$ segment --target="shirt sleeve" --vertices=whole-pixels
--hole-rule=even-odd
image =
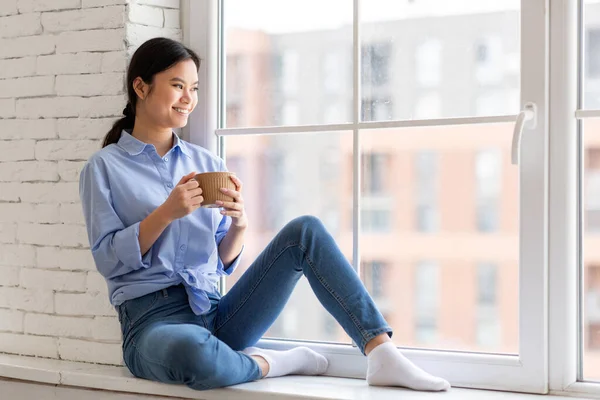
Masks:
[[[219,253],[217,269],[221,274],[227,275],[231,275],[235,270],[239,264],[241,259],[241,256],[244,251],[244,247],[243,245],[241,251],[228,268],[224,269],[224,264]],[[215,240],[218,247],[223,239],[227,233],[231,224],[231,218],[227,216],[223,216],[220,223],[215,236]]]
[[[215,234],[215,240],[218,247],[223,239],[227,233],[231,225],[231,218],[227,216],[223,216]],[[245,246],[241,246],[243,247],[238,255],[227,269],[224,268],[224,264],[219,254],[218,261],[217,270],[222,274],[227,275],[231,275],[235,270],[239,264],[241,259],[241,255],[243,254]],[[228,171],[224,162],[220,159],[220,171],[223,172]]]
[[[97,161],[87,163],[80,174],[79,191],[91,250],[97,269],[105,278],[109,279],[120,276],[139,269],[151,267],[152,247],[142,258],[139,243],[139,222],[127,227],[123,223],[113,207],[106,171]]]

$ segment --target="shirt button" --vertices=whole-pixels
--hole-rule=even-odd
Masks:
[[[174,186],[170,183],[167,183],[167,187],[171,188]]]
[[[167,162],[168,162],[168,158],[165,158],[164,161]]]
[[[186,245],[181,245],[180,248],[181,251],[184,251],[186,249]]]

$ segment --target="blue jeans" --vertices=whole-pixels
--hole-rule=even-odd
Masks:
[[[321,222],[316,217],[304,216],[291,221],[281,230],[227,294],[222,297],[217,293],[210,294],[211,308],[206,314],[198,316],[191,311],[183,285],[174,286],[127,301],[117,307],[122,328],[124,361],[132,374],[138,377],[167,383],[184,384],[193,389],[202,390],[227,386],[260,379],[261,371],[255,360],[239,351],[256,344],[280,314],[300,277],[304,275],[323,306],[337,320],[363,353],[366,343],[383,332],[392,335],[392,331],[378,310],[359,278]]]

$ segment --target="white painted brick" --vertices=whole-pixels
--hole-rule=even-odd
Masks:
[[[87,232],[84,226],[60,224],[40,224],[24,223],[18,225],[17,232],[17,239],[19,243],[40,245],[57,246],[66,246],[70,247],[85,246],[89,245],[87,236]]]
[[[125,72],[127,69],[127,53],[123,51],[117,52],[108,52],[103,54],[101,69],[102,72]]]
[[[19,288],[7,287],[0,287],[0,307],[8,308],[12,309],[45,313],[54,313],[54,293],[50,290],[40,290]]]
[[[129,3],[129,0],[82,0],[82,8],[86,8],[101,7],[112,5],[124,5]]]
[[[73,339],[59,338],[59,342],[58,347],[61,360],[93,362],[94,363],[113,365],[121,365],[123,361],[121,345],[117,343],[112,344],[108,343],[100,343],[89,341],[85,341]]]
[[[92,324],[92,338],[98,340],[110,341],[119,343],[122,340],[121,327],[117,317],[95,317]]]
[[[179,9],[180,7],[180,0],[137,0],[138,4],[143,4],[157,6],[167,8],[172,8]]]
[[[0,203],[0,222],[25,222],[48,223],[56,223],[60,222],[59,217],[59,206],[51,204],[40,204],[18,203]],[[0,260],[2,259],[0,255]]]
[[[59,54],[37,57],[37,75],[55,75],[68,74],[91,73],[96,73],[100,72],[101,63],[103,58],[103,54],[97,53],[81,52],[83,53],[65,54]]]
[[[58,173],[62,181],[77,182],[79,181],[80,174],[86,162],[70,161],[58,161]],[[98,144],[98,150],[100,149],[100,145]]]
[[[11,118],[15,117],[16,113],[16,100],[14,99],[0,99],[0,118]]]
[[[4,140],[15,139],[51,139],[57,137],[56,128],[56,120],[50,119],[27,120],[15,119],[9,120],[0,120],[0,139]]]
[[[99,272],[95,271],[90,271],[87,276],[86,287],[87,292],[94,293],[107,294],[107,284],[105,279]]]
[[[133,4],[129,4],[129,10],[128,17],[130,22],[137,24],[159,27],[162,27],[164,22],[163,10],[159,8],[143,5]]]
[[[0,80],[0,97],[7,98],[13,98],[30,97],[52,95],[54,94],[54,76],[44,76],[42,77],[33,77],[17,78]]]
[[[61,204],[60,209],[60,216],[61,222],[65,224],[78,225],[85,225],[85,221],[81,205],[77,203],[71,203],[69,204]]]
[[[82,294],[56,293],[55,295],[56,313],[61,315],[102,316],[116,316],[116,310],[109,302],[107,293],[88,293]]]
[[[5,161],[18,161],[35,160],[35,140],[9,140],[7,141],[0,141],[0,162]]]
[[[5,309],[0,309],[0,331],[16,332],[23,333],[23,325],[24,313],[21,311]]]
[[[45,336],[33,336],[14,333],[0,333],[0,352],[12,354],[35,356],[50,358],[58,358],[58,339]]]
[[[0,79],[19,77],[31,76],[36,74],[36,57],[26,57],[24,58],[13,59],[5,60],[0,60]]]
[[[124,26],[125,6],[112,6],[98,9],[87,9],[70,11],[50,12],[42,14],[41,21],[45,32],[79,31],[97,29],[105,29],[120,28]]]
[[[40,21],[40,14],[22,14],[18,15],[4,17],[0,17],[0,37],[8,38],[9,37],[30,36],[37,35],[42,33],[42,27]]]
[[[0,3],[0,16],[3,16],[17,14],[18,12],[17,4],[17,0],[2,0]]]
[[[0,163],[0,181],[9,182],[13,182],[44,181],[59,181],[58,164],[54,162],[24,161],[19,162],[8,162]]]
[[[78,116],[84,118],[122,117],[122,112],[124,107],[127,102],[126,95],[107,96],[102,96],[87,98],[83,99],[81,108],[78,110],[79,114]]]
[[[89,249],[68,249],[56,247],[37,247],[37,268],[59,268],[63,270],[76,270],[95,271],[96,269],[93,257]]]
[[[79,292],[85,292],[86,280],[86,274],[82,272],[58,271],[39,269],[22,268],[20,272],[20,286],[27,289],[46,289],[62,291]]]
[[[59,34],[56,41],[56,49],[57,53],[71,53],[91,51],[119,51],[124,49],[125,30],[121,28],[122,29],[96,30],[73,32],[64,32]]]
[[[0,201],[5,202],[15,202],[20,201],[21,184],[13,183],[0,183]]]
[[[0,266],[0,286],[19,286],[19,272],[20,268],[16,267]],[[1,327],[2,321],[2,317],[0,314],[0,330],[4,330]]]
[[[17,100],[16,111],[17,116],[24,119],[47,118],[51,118],[56,117],[60,118],[77,117],[88,118],[111,117],[120,116],[126,102],[124,94],[114,96],[100,96],[87,98],[75,97],[40,98],[22,99]]]
[[[19,0],[18,4],[18,8],[20,13],[26,13],[40,11],[52,11],[66,9],[76,9],[81,7],[81,0]]]
[[[62,337],[83,338],[93,338],[92,326],[93,322],[93,318],[69,317],[40,314],[27,313],[24,318],[24,332],[27,334],[32,334],[52,336]]]
[[[102,74],[70,75],[56,76],[56,91],[59,96],[92,96],[111,95],[123,93],[124,89],[124,80],[125,78],[123,73],[106,73]]]
[[[0,223],[0,243],[7,243],[11,244],[14,243],[17,236],[18,229],[17,224],[13,223]]]
[[[30,97],[52,95],[54,94],[54,76],[43,76],[41,77],[33,77],[17,78],[0,80],[0,97],[7,98],[13,98]]]
[[[21,99],[17,101],[16,112],[18,118],[29,119],[61,117],[77,117],[79,112],[77,108],[81,106],[83,99],[76,97],[60,97],[56,98],[43,98]]]
[[[102,140],[117,119],[118,118],[78,119],[74,118],[72,119],[59,119],[58,121],[57,128],[58,134],[61,139],[95,139]]]
[[[36,251],[35,247],[26,245],[0,245],[0,264],[7,266],[22,267],[31,267],[36,265]]]
[[[39,35],[34,36],[4,39],[0,39],[0,49],[3,49],[0,53],[0,59],[44,55],[53,53],[55,50],[55,37],[50,35]]]
[[[164,14],[164,27],[167,28],[174,28],[178,29],[181,27],[180,18],[180,10],[176,9],[173,10],[169,9],[165,9],[163,10]]]
[[[18,195],[18,198],[22,201],[32,203],[63,203],[78,202],[80,201],[78,184],[74,182],[68,182],[60,183],[22,183],[14,188]],[[2,189],[4,185],[0,184],[0,189]]]
[[[88,140],[47,140],[45,141],[37,141],[35,149],[35,155],[37,160],[87,160],[92,154],[100,149],[100,145],[98,141]]]
[[[161,28],[152,27],[135,24],[127,24],[126,40],[129,46],[137,47],[151,38],[160,37],[165,37],[180,41],[182,40],[181,30],[177,29]]]

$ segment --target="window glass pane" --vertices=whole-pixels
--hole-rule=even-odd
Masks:
[[[363,1],[361,12],[361,51],[362,121],[373,121],[515,114],[519,111],[520,49],[519,29],[520,17],[520,0],[492,1],[470,0],[457,1],[439,0],[406,1],[387,0]]]
[[[393,339],[397,345],[429,348],[515,354],[518,350],[518,245],[518,168],[510,164],[510,151],[513,123],[499,124],[370,130],[362,132],[361,141],[363,145],[362,192],[363,217],[361,231],[363,278],[368,287],[385,307],[385,315],[395,331]],[[382,265],[383,285],[373,284],[373,265]],[[365,219],[365,211],[383,213],[381,219]]]
[[[600,3],[596,0],[585,0],[584,5],[584,25],[582,34],[583,38],[583,76],[583,99],[584,108],[589,109],[600,109]]]
[[[583,158],[584,174],[582,178],[583,212],[583,235],[584,239],[583,246],[583,307],[582,330],[584,357],[583,371],[584,379],[589,380],[600,381],[600,136],[596,134],[600,129],[600,120],[596,119],[584,120],[583,126],[584,132],[584,143]]]
[[[352,121],[352,31],[353,9],[352,2],[342,0],[322,2],[315,0],[290,1],[272,0],[225,0],[224,4],[226,115],[225,127],[250,127],[276,125],[299,125],[329,123],[343,123]],[[386,59],[385,42],[382,48],[374,49],[369,58],[369,66]],[[373,114],[382,118],[387,113],[376,104]],[[385,84],[387,77],[378,74],[374,79],[380,85]]]
[[[229,170],[235,172],[244,184],[244,199],[249,222],[244,253],[240,266],[227,280],[227,286],[232,287],[244,272],[280,229],[289,221],[299,216],[309,214],[319,217],[338,243],[349,261],[352,256],[352,214],[345,211],[352,208],[352,166],[342,155],[352,153],[352,134],[347,132],[328,132],[313,134],[232,136],[227,138],[227,153],[226,162]],[[338,324],[334,323],[313,293],[305,278],[301,278],[286,306],[265,337],[350,343],[351,341]],[[377,270],[372,277],[376,290],[380,290],[383,271]]]
[[[414,298],[415,308],[414,312],[415,318],[414,324],[415,328],[415,339],[418,343],[426,345],[434,345],[438,339],[439,321],[439,266],[434,262],[426,261],[422,261],[417,263],[415,271],[415,289]]]

